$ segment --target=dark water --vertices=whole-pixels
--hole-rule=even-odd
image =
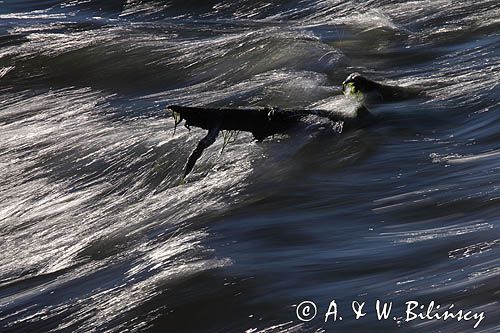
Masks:
[[[4,0],[0,2],[0,325],[2,332],[113,332],[136,331],[191,332],[490,332],[500,331],[500,105],[500,6],[497,1],[249,1],[148,1],[142,0],[114,1],[80,0],[56,1]],[[185,160],[204,132],[180,128],[173,136],[173,121],[164,110],[167,104],[306,107],[345,111],[353,107],[339,92],[340,82],[353,70],[390,84],[426,86],[428,99],[384,105],[373,112],[394,114],[393,120],[364,129],[340,134],[315,121],[260,143],[243,133],[220,154],[223,139],[207,150],[185,185],[178,185]],[[410,299],[485,312],[485,320],[474,330],[474,321],[403,321],[404,303]],[[374,300],[393,301],[397,320],[378,321],[373,312]],[[316,302],[319,316],[307,323],[297,320],[296,306],[305,299]],[[346,318],[342,321],[324,323],[324,312],[334,298]],[[350,311],[351,300],[367,301],[368,315],[357,322]]]

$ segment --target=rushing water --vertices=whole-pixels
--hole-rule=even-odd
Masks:
[[[456,320],[403,322],[404,303],[412,299],[486,313],[476,332],[493,332],[500,329],[500,103],[500,6],[498,1],[355,1],[323,0],[279,1],[221,0],[193,1],[0,0],[0,332],[87,331],[238,332],[374,332],[470,332],[474,323]],[[222,138],[206,151],[185,184],[180,184],[184,162],[205,131],[180,128],[173,134],[173,119],[164,111],[168,104],[254,107],[272,105],[288,108],[316,108],[343,111],[353,107],[340,93],[340,83],[353,70],[390,84],[426,86],[428,98],[381,106],[373,112],[392,114],[390,121],[356,131],[340,133],[316,120],[263,142],[254,142],[250,134],[241,133],[221,154]],[[373,312],[358,321],[347,314],[352,300],[367,301],[367,309],[377,299],[394,302],[397,321],[378,321]],[[308,299],[318,304],[318,317],[306,323],[296,319],[296,305]],[[324,312],[334,298],[345,315],[345,320],[324,323]]]

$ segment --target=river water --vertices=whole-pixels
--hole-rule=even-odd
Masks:
[[[363,1],[311,0],[279,1],[221,0],[193,1],[4,0],[0,2],[0,322],[1,332],[122,332],[126,331],[197,332],[472,332],[475,321],[404,320],[405,302],[412,300],[486,313],[476,332],[500,331],[500,105],[500,6],[498,1]],[[222,137],[207,150],[183,185],[181,179],[184,162],[205,131],[180,127],[173,133],[174,121],[164,109],[170,104],[206,106],[313,108],[347,112],[353,105],[341,95],[340,85],[348,74],[356,71],[376,80],[396,85],[418,85],[426,88],[427,98],[383,105],[372,112],[391,115],[390,120],[359,130],[340,133],[316,119],[282,134],[256,143],[248,133],[242,133],[222,151]],[[306,299],[317,304],[318,316],[307,323],[296,318],[297,306]],[[394,320],[378,321],[372,308],[376,299],[393,303]],[[344,320],[324,322],[324,315],[334,299]],[[351,301],[366,302],[367,316],[355,321]]]

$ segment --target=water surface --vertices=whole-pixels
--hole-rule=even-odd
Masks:
[[[0,271],[0,324],[3,332],[99,332],[148,331],[175,332],[373,332],[470,332],[474,323],[451,321],[380,322],[371,314],[364,319],[325,323],[322,316],[304,324],[295,317],[295,308],[302,300],[313,300],[323,314],[331,299],[349,310],[351,300],[394,301],[396,312],[402,315],[405,301],[415,299],[486,312],[477,332],[493,332],[500,329],[500,247],[500,138],[499,131],[500,7],[497,1],[349,1],[327,0],[281,1],[164,1],[0,0]],[[169,105],[317,108],[345,112],[353,107],[340,94],[341,81],[354,70],[388,84],[425,86],[429,98],[385,105],[373,111],[391,116],[389,121],[357,131],[340,133],[317,119],[260,143],[244,132],[221,153],[222,139],[207,150],[184,185],[179,185],[185,160],[204,132],[199,129],[173,131],[173,120],[164,110]]]

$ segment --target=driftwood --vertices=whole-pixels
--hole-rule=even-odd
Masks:
[[[343,130],[362,127],[372,123],[381,117],[374,117],[367,109],[382,103],[395,102],[411,98],[426,96],[423,89],[415,87],[399,87],[382,84],[371,80],[357,73],[351,73],[342,84],[342,92],[348,97],[357,100],[360,104],[354,116],[322,110],[284,110],[277,108],[246,109],[212,108],[190,107],[173,105],[168,107],[174,117],[176,127],[185,119],[185,125],[188,129],[193,126],[208,130],[208,134],[199,142],[196,148],[191,154],[185,166],[184,176],[188,175],[192,170],[196,162],[206,148],[213,144],[221,131],[244,131],[252,133],[255,139],[260,141],[271,135],[283,132],[304,118],[312,115],[328,119],[334,122],[340,122]]]
[[[185,125],[188,129],[192,126],[208,130],[207,135],[200,141],[195,149],[189,157],[184,169],[184,176],[187,176],[192,170],[196,162],[201,156],[204,150],[213,144],[221,131],[243,131],[252,133],[256,140],[261,141],[267,137],[285,131],[305,117],[312,115],[329,119],[333,122],[341,122],[343,129],[366,126],[374,118],[365,107],[360,107],[355,116],[349,116],[323,110],[283,110],[276,108],[246,109],[212,108],[189,107],[172,105],[167,108],[172,112],[175,122],[175,128],[185,119]]]
[[[379,83],[369,79],[357,73],[351,73],[342,84],[342,90],[345,95],[358,100],[365,106],[372,107],[378,104],[390,102],[397,102],[413,98],[425,97],[425,90],[421,87],[401,87]]]

